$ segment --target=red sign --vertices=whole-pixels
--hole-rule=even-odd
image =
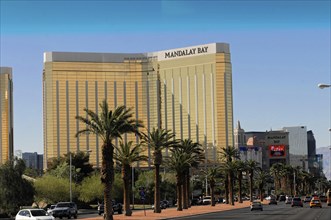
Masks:
[[[269,145],[270,158],[271,157],[284,157],[286,154],[286,149],[284,145]]]

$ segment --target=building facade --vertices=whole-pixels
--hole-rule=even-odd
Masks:
[[[25,162],[26,167],[27,167],[38,170],[38,171],[42,171],[43,169],[43,155],[36,152],[32,153],[28,152],[24,152],[26,153],[22,153],[22,158]]]
[[[0,164],[4,164],[8,160],[12,159],[13,155],[13,89],[12,72],[12,68],[8,67],[0,67]]]
[[[284,127],[283,129],[284,131],[289,133],[289,145],[290,161],[290,165],[296,167],[296,166],[300,166],[304,169],[303,170],[308,172],[308,145],[307,138],[308,140],[307,133],[307,127],[305,126],[294,126],[292,127]]]
[[[99,104],[105,99],[112,108],[121,105],[132,107],[135,118],[144,122],[145,130],[150,130],[154,127],[161,127],[173,131],[179,139],[190,138],[194,141],[201,143],[205,150],[207,161],[212,162],[218,160],[218,149],[228,146],[233,146],[232,73],[229,45],[224,43],[209,44],[148,53],[127,54],[103,53],[95,53],[45,52],[44,57],[43,88],[44,134],[44,167],[47,168],[47,161],[53,157],[58,157],[69,152],[84,151],[90,150],[90,162],[98,168],[101,164],[101,141],[94,135],[75,137],[76,132],[82,129],[83,125],[78,123],[74,116],[86,114],[82,109],[87,108],[95,112],[100,112]],[[139,142],[138,137],[128,134],[124,139]],[[146,153],[150,159],[147,165],[151,165],[151,151],[147,148]]]

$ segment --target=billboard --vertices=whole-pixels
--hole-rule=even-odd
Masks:
[[[271,158],[274,157],[285,157],[286,155],[286,149],[285,145],[269,145],[269,154]]]

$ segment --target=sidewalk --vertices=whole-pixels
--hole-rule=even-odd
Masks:
[[[155,213],[150,209],[145,211],[146,213],[146,217],[143,210],[135,211],[133,211],[132,216],[124,216],[124,214],[119,215],[117,214],[113,215],[114,220],[155,220],[170,219],[176,217],[196,215],[214,212],[236,209],[242,208],[249,207],[250,203],[249,201],[245,201],[242,203],[235,202],[234,206],[226,204],[216,204],[214,207],[209,205],[197,206],[192,206],[191,208],[181,211],[177,211],[175,207],[164,209],[163,208],[161,213]],[[99,220],[103,219],[102,215],[101,217],[91,218],[86,219],[88,220]]]

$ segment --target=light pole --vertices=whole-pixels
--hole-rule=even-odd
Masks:
[[[318,86],[320,89],[329,88],[331,87],[331,84],[325,84],[322,83],[318,84]],[[330,148],[329,146],[330,152],[330,159],[331,157],[331,126],[329,129],[330,134],[328,135],[330,136],[329,140]],[[330,181],[331,179],[331,162],[329,162],[329,169]],[[330,120],[330,127],[331,125],[331,118]],[[331,101],[330,103],[330,109],[331,107]]]

